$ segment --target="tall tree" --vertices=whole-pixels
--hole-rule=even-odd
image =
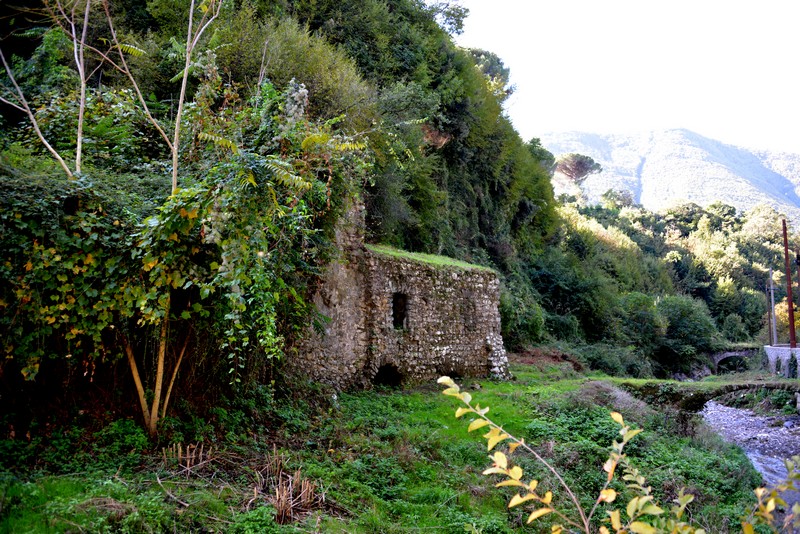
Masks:
[[[575,153],[569,153],[559,156],[556,160],[555,170],[566,176],[575,183],[579,185],[591,174],[602,172],[602,168],[600,164],[594,161],[591,157]]]

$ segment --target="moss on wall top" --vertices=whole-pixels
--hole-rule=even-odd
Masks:
[[[450,267],[465,270],[476,270],[490,272],[494,272],[494,270],[488,267],[469,263],[448,257],[444,256],[410,252],[383,245],[366,245],[366,248],[372,252],[381,255],[388,256],[431,265],[438,267]]]

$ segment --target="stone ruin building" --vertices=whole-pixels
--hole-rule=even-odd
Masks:
[[[363,215],[357,206],[337,229],[336,242],[341,252],[339,259],[329,265],[321,286],[314,299],[318,311],[330,320],[315,331],[292,359],[291,366],[313,380],[328,384],[339,390],[376,385],[396,385],[433,380],[441,376],[510,378],[500,330],[499,299],[499,279],[493,270],[439,257],[406,253],[389,248],[365,245],[363,238]]]

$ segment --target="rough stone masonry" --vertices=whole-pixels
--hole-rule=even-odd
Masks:
[[[396,385],[432,380],[440,376],[510,378],[507,359],[500,332],[499,297],[499,281],[496,272],[483,267],[427,261],[430,257],[403,253],[382,247],[372,247],[363,245],[363,218],[356,206],[338,227],[336,239],[341,252],[339,260],[330,264],[314,300],[317,309],[326,320],[321,327],[316,329],[291,362],[292,366],[313,380],[326,383],[340,390],[377,384]]]

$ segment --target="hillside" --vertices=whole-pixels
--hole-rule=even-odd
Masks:
[[[800,155],[784,153],[751,150],[726,144],[683,129],[676,129],[631,135],[573,132],[544,134],[541,138],[542,144],[555,155],[572,152],[588,155],[603,166],[603,172],[589,177],[583,184],[584,193],[590,201],[598,201],[601,195],[610,189],[631,191],[636,202],[653,211],[657,211],[683,201],[690,201],[704,206],[719,200],[744,211],[760,203],[766,203],[789,216],[796,223],[800,222]],[[565,185],[556,178],[557,193],[564,192]]]

